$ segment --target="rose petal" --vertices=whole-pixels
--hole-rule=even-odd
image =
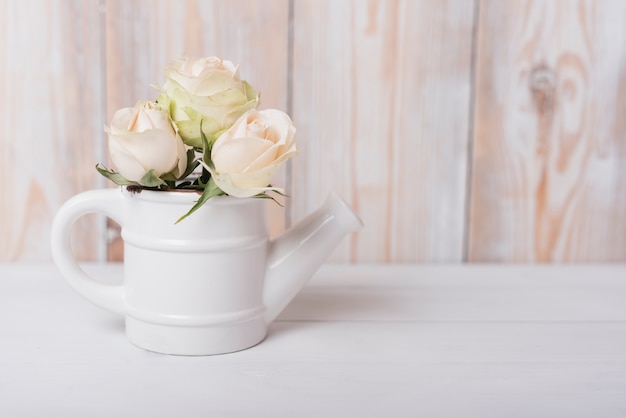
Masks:
[[[295,143],[287,152],[281,152],[281,147],[276,145],[272,146],[266,151],[249,164],[243,172],[252,172],[257,171],[272,164],[277,164],[281,163],[285,161],[296,153]]]
[[[235,90],[240,93],[240,95],[245,97],[245,95],[241,88],[241,83],[232,79],[232,74],[226,71],[222,71],[218,72],[214,72],[204,78],[198,79],[194,89],[190,91],[192,94],[200,96],[212,96],[224,91]]]
[[[143,108],[140,114],[143,117],[140,119],[145,119],[148,121],[145,123],[146,129],[138,129],[133,132],[142,132],[146,130],[153,129],[157,129],[161,130],[174,132],[169,115],[169,114],[157,108]]]
[[[212,150],[211,158],[218,172],[239,173],[244,172],[251,162],[255,160],[266,151],[271,148],[273,144],[271,142],[261,138],[247,137],[243,138],[236,138],[219,144],[216,142]]]
[[[119,133],[123,134],[129,132],[128,128],[135,114],[134,108],[122,108],[117,111],[114,115],[110,127],[109,132],[116,134]]]
[[[225,173],[221,174],[212,172],[212,176],[217,186],[228,195],[243,198],[251,197],[261,193],[274,190],[282,192],[282,189],[273,187],[247,187],[243,188],[238,186],[233,183],[233,175]]]
[[[126,135],[118,135],[113,139],[125,150],[127,154],[133,157],[147,170],[152,169],[158,177],[174,169],[178,162],[177,157],[178,138],[169,132],[158,130],[151,130],[140,133],[134,133]]]
[[[115,167],[120,174],[127,179],[133,181],[139,181],[143,176],[147,170],[139,163],[135,157],[131,154],[120,144],[113,138],[109,138],[109,153]]]
[[[229,173],[234,186],[243,189],[267,187],[270,184],[275,173],[278,169],[280,165],[278,164],[272,164],[263,168],[264,169],[243,173]]]
[[[241,173],[251,172],[259,170],[264,168],[272,164],[276,161],[278,154],[279,147],[275,145],[272,145],[254,159],[248,163],[244,170],[241,171]]]

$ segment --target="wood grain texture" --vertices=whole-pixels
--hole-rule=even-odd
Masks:
[[[626,261],[626,100],[626,32],[623,23],[626,18],[626,3],[619,1],[501,1],[483,0],[480,5],[480,20],[477,63],[477,85],[469,250],[469,261],[526,261]]]
[[[149,85],[160,85],[165,81],[163,70],[166,65],[181,54],[198,57],[215,56],[230,60],[239,65],[241,77],[251,83],[261,94],[261,108],[275,108],[286,111],[287,93],[288,0],[259,1],[249,0],[235,2],[226,0],[203,1],[193,0],[180,1],[124,0],[106,0],[106,46],[107,113],[109,120],[117,108],[133,106],[138,100],[156,99],[158,92]],[[284,229],[284,209],[277,205],[270,205],[269,217],[271,234],[275,235]],[[119,260],[122,256],[122,243],[118,234],[113,234],[113,239],[109,246],[109,260]],[[283,172],[277,176],[275,183],[279,185],[287,183]]]
[[[101,148],[98,144],[102,138],[103,108],[103,68],[101,60],[101,16],[98,0],[79,1],[65,0],[50,1],[38,0],[18,1],[0,1],[0,97],[0,183],[0,260],[21,261],[50,260],[49,239],[50,224],[57,208],[72,195],[99,185],[93,165],[102,158]],[[73,239],[76,256],[81,259],[95,259],[101,251],[103,233],[102,222],[94,217],[84,219],[75,226]]]
[[[124,320],[87,303],[68,287],[50,264],[0,266],[0,309],[14,315],[1,315],[0,378],[0,417],[88,417],[95,416],[164,418],[213,417],[506,418],[623,418],[626,400],[626,265],[612,266],[388,266],[324,266],[269,328],[268,336],[261,344],[241,352],[217,356],[166,356],[146,352],[131,345],[124,334]],[[118,282],[124,271],[120,265],[92,264],[87,271],[107,282]]]
[[[296,0],[294,14],[293,116],[297,126],[300,155],[293,161],[292,218],[297,221],[321,203],[330,189],[334,189],[352,205],[365,221],[365,230],[345,241],[331,258],[337,262],[389,262],[462,261],[471,73],[472,31],[474,4],[466,1],[318,1]]]
[[[626,9],[626,1],[455,0],[439,1],[416,0],[181,0],[0,0],[0,170],[0,260],[49,260],[49,229],[56,209],[70,197],[84,190],[110,186],[92,167],[107,158],[103,128],[116,110],[158,96],[150,85],[164,82],[163,67],[181,53],[198,56],[216,55],[239,64],[242,77],[262,92],[262,107],[292,111],[300,154],[293,159],[291,176],[282,171],[276,183],[290,185],[286,210],[271,204],[270,220],[272,236],[318,207],[333,188],[364,218],[365,230],[346,239],[331,259],[336,262],[479,262],[626,261]],[[86,217],[75,228],[73,240],[77,257],[82,260],[104,259],[108,248],[111,261],[121,259],[121,241],[113,228],[107,229],[102,218]]]

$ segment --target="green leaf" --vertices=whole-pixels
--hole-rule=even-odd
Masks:
[[[201,175],[197,180],[197,184],[201,186],[202,186],[203,189],[211,178],[211,174],[204,166],[202,169]]]
[[[200,198],[188,212],[177,220],[176,223],[180,222],[192,214],[211,198],[217,196],[225,194],[214,182],[213,178],[211,178],[205,188]]]
[[[190,190],[203,191],[205,188],[205,186],[197,185],[199,184],[194,184],[189,182],[185,182],[185,183],[178,185],[177,188],[180,189]]]
[[[185,171],[181,177],[179,178],[183,179],[189,176],[197,167],[200,164],[198,160],[196,160],[196,155],[194,150],[192,149],[191,149],[187,151],[187,167]]]
[[[123,186],[124,185],[134,185],[138,183],[134,182],[127,179],[117,172],[110,170],[105,167],[100,167],[98,163],[95,168],[102,175],[106,178],[112,181],[116,184]]]
[[[202,128],[202,122],[200,131],[202,143],[203,154],[202,159],[205,164],[212,170],[214,170],[214,166],[211,159],[211,152],[213,143],[209,141]]]
[[[156,175],[152,169],[148,171],[147,171],[139,181],[139,185],[146,187],[157,187],[166,183]]]
[[[177,178],[170,173],[165,174],[160,177],[166,181],[175,181],[184,179],[190,175],[197,167],[200,163],[196,158],[195,152],[192,148],[187,151],[187,164],[185,172]]]

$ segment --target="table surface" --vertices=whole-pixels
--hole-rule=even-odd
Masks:
[[[89,304],[64,283],[56,269],[50,264],[0,264],[0,417],[229,417],[264,416],[313,417],[588,417],[626,417],[626,265],[569,265],[341,266],[325,265],[271,326],[266,340],[252,349],[220,356],[192,357],[169,356],[144,351],[126,342],[122,318]],[[93,264],[84,267],[101,281],[117,281],[122,273],[120,264]]]

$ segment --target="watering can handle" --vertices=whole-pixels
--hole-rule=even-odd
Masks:
[[[122,195],[119,189],[105,189],[84,192],[77,195],[66,202],[58,211],[53,222],[51,232],[51,247],[53,259],[65,280],[80,294],[88,300],[97,305],[112,312],[122,314],[124,309],[123,285],[108,285],[96,282],[85,273],[78,264],[72,254],[70,243],[70,235],[73,224],[82,216],[91,213],[102,213],[123,226],[123,206]]]

